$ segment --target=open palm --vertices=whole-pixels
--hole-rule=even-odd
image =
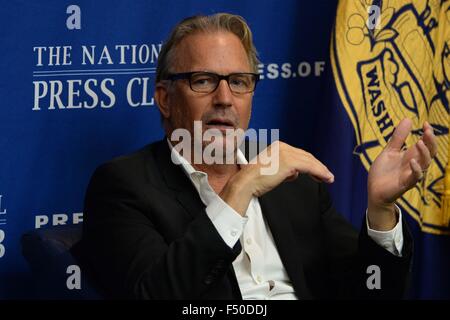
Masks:
[[[369,170],[368,183],[368,192],[369,202],[379,205],[391,204],[423,178],[424,171],[426,171],[437,151],[437,143],[431,126],[426,122],[423,127],[423,136],[417,143],[405,150],[404,151],[403,146],[411,130],[412,122],[410,119],[403,119],[397,127],[385,148],[376,159]]]

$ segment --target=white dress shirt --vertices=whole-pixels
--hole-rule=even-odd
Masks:
[[[220,198],[210,186],[207,173],[195,170],[189,162],[176,151],[168,140],[172,159],[176,159],[193,184],[206,208],[206,212],[218,232],[226,244],[232,249],[239,239],[243,249],[233,263],[234,270],[243,299],[292,300],[300,298],[296,294],[278,253],[270,230],[262,214],[258,198],[252,197],[244,218]],[[403,245],[403,237],[400,208],[399,213],[399,222],[392,230],[384,232],[369,229],[366,213],[366,221],[368,229],[368,235],[378,244],[393,254],[400,257]],[[238,150],[237,157],[239,163],[248,163],[242,152]]]

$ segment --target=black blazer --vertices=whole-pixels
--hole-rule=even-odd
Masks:
[[[181,167],[172,163],[167,142],[163,140],[147,146],[135,153],[115,159],[97,168],[88,186],[85,202],[82,247],[84,267],[109,297],[121,298],[168,299],[242,299],[232,263],[241,251],[240,242],[232,250],[225,243],[207,216],[199,195]],[[401,298],[406,287],[412,252],[412,241],[407,226],[403,221],[404,239],[403,258],[396,257],[379,246],[368,237],[365,223],[358,235],[351,225],[333,209],[330,198],[324,185],[316,182],[306,175],[302,175],[294,182],[286,182],[259,198],[263,214],[269,226],[282,261],[299,299],[328,298]],[[366,271],[369,265],[379,265],[381,272],[381,290],[369,290],[365,284],[369,275]]]

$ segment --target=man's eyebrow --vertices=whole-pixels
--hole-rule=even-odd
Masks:
[[[220,73],[215,71],[207,70],[197,70],[199,71],[194,70],[191,72],[200,72],[211,73],[221,75],[237,74],[242,73],[254,73],[251,71],[242,71],[244,70],[233,71],[226,73]]]

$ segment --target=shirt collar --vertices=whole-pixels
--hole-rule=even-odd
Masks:
[[[183,169],[188,176],[193,176],[191,175],[196,174],[200,173],[206,175],[207,175],[205,172],[196,170],[184,157],[180,155],[180,154],[172,145],[169,139],[167,137],[167,141],[170,151],[171,149],[171,154],[172,158],[176,159],[178,163],[180,163]],[[248,164],[248,162],[241,150],[238,147],[237,154],[237,162],[240,164]]]

